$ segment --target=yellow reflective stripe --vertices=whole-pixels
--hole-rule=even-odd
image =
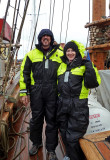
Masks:
[[[20,86],[21,91],[22,89],[26,89],[26,84],[24,82],[23,72],[25,63],[27,56],[27,54],[26,54],[21,65],[20,74],[20,82],[19,80]]]
[[[57,71],[57,76],[61,75],[62,74],[66,71],[67,65],[68,64],[62,63],[61,63]]]
[[[32,63],[37,62],[42,62],[43,61],[43,57],[45,57],[46,60],[46,56],[44,56],[42,52],[37,49],[33,49],[35,50],[30,51],[28,54],[29,57],[32,62]],[[63,57],[63,51],[62,51],[58,49],[57,50],[49,59],[53,60],[51,61],[57,61],[55,62],[61,63],[62,62],[60,58],[62,55]],[[51,53],[54,49],[49,53],[50,55]]]
[[[101,84],[101,79],[97,69],[94,65],[92,61],[92,63],[93,67],[95,71],[97,80],[99,85]]]
[[[63,52],[63,50],[62,46],[59,46],[59,50],[60,48]]]
[[[33,72],[31,70],[31,76],[30,74],[31,80],[31,85],[34,85],[35,83],[33,76]]]
[[[78,75],[83,76],[83,75],[85,71],[85,66],[80,66],[82,67],[78,67],[71,69],[71,73],[75,75]]]
[[[84,85],[84,79],[82,82],[82,87],[81,92],[79,98],[79,99],[83,99],[88,98],[89,90],[90,89],[87,89]]]
[[[62,61],[60,57],[63,56],[63,52],[61,50],[57,49],[57,50],[49,59],[53,60],[51,61],[57,61],[55,62],[61,63]]]
[[[26,54],[21,65],[20,76],[20,82],[19,80],[20,84],[20,89],[23,90],[21,89],[26,89],[26,82],[25,84],[24,79],[23,72],[24,68],[27,56],[30,58],[31,61],[33,57],[33,55],[35,52],[35,49]],[[32,70],[30,75],[31,79],[31,85],[34,85],[35,83],[33,76]],[[20,95],[22,96],[21,93]],[[33,51],[34,51],[34,52],[33,52]]]
[[[43,60],[43,58],[34,58],[32,61],[32,63],[37,62],[42,62]]]
[[[28,94],[24,93],[20,93],[20,96],[26,96]]]
[[[83,75],[85,71],[85,66],[80,66],[82,67],[78,67],[71,69],[71,71],[70,72],[75,75],[78,75],[83,76]],[[57,72],[57,74],[58,76],[62,74],[66,71],[67,65],[68,64],[62,63],[61,64]]]
[[[37,49],[34,49],[28,53],[28,55],[30,59],[32,62],[32,63],[37,62],[42,62],[43,60],[43,53]]]

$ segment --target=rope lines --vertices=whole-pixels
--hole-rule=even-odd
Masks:
[[[20,5],[21,0],[19,0],[18,5],[17,13],[15,22],[14,27],[13,38],[12,43],[14,43],[14,40],[16,28],[18,16]]]
[[[53,30],[52,29],[53,25],[54,14],[55,4],[55,0],[54,0],[53,5],[53,10],[51,9],[52,7],[52,0],[50,0],[50,7],[49,20],[49,29]]]
[[[34,33],[32,41],[31,48],[32,49],[33,44],[35,36],[37,26],[38,22],[39,16],[40,11],[41,3],[42,0],[40,0],[38,12],[37,20],[35,26]]]
[[[27,128],[25,131],[23,126],[25,122],[26,124],[26,118],[30,113],[30,107],[24,108],[26,107],[22,106],[17,109],[16,113],[12,115],[12,113],[10,115],[10,120],[8,125],[5,121],[1,121],[1,127],[0,125],[1,132],[1,136],[2,138],[0,142],[0,150],[3,154],[2,158],[0,154],[0,159],[3,160],[7,158],[8,158],[8,152],[16,146],[17,147],[18,147],[18,141],[14,139],[16,138],[13,136],[18,136],[19,140],[22,139],[23,141],[23,145],[21,149],[20,147],[20,151],[16,153],[16,151],[13,158],[11,159],[14,160],[21,154],[21,152],[25,149],[26,145],[26,141],[24,136],[23,135],[28,133],[29,131]],[[21,126],[18,134],[14,128],[14,124],[17,123],[17,122],[21,117],[22,119],[22,115],[24,115],[22,126]],[[13,143],[10,147],[9,142],[12,139],[13,141]],[[12,122],[12,117],[13,115],[13,120]],[[15,149],[17,150],[17,148]]]
[[[4,110],[5,98],[6,87],[9,74],[11,67],[12,61],[14,56],[14,52],[11,51],[11,45],[13,36],[11,33],[11,37],[9,50],[8,59],[8,63],[6,68],[6,72],[4,78],[3,85],[2,83],[3,91],[3,101],[1,109],[1,118]],[[12,30],[13,32],[14,21],[15,15],[15,11],[14,9],[14,13],[12,26]],[[16,8],[16,2],[15,4],[15,10]],[[16,1],[17,3],[17,0]]]
[[[63,0],[63,4],[62,13],[61,25],[60,38],[60,44],[61,42],[61,38],[62,30],[63,18],[64,6],[64,0]]]
[[[21,35],[23,26],[25,19],[27,11],[27,10],[29,3],[30,0],[26,0],[28,1],[25,1],[25,5],[24,12],[22,20],[19,31],[17,38],[16,43],[20,43]]]
[[[49,21],[49,28],[50,30],[51,18],[51,10],[52,2],[51,4],[52,0],[50,0],[50,8]]]
[[[68,29],[69,20],[70,8],[71,4],[71,0],[70,0],[69,5],[68,17],[67,24],[66,34],[65,39],[65,44],[66,42]]]
[[[55,0],[54,0],[53,7],[52,18],[51,29],[52,31],[53,24],[54,12],[55,4]]]
[[[19,0],[18,7],[18,9],[16,9],[17,7],[17,0],[15,2],[15,4],[13,18],[12,26],[12,30],[11,39],[9,43],[8,55],[8,59],[7,62],[8,62],[6,67],[5,76],[3,78],[2,91],[3,97],[2,104],[0,112],[0,118],[1,116],[0,124],[0,128],[2,140],[0,144],[0,147],[1,145],[4,153],[4,156],[7,157],[8,151],[9,150],[8,141],[7,134],[8,136],[8,128],[4,121],[2,120],[3,114],[4,113],[6,108],[7,98],[8,96],[6,94],[6,88],[9,76],[9,75],[12,65],[15,53],[16,53],[16,57],[17,56],[19,47],[17,49],[15,44],[12,48],[12,43],[14,42],[14,38],[16,30],[16,27],[18,16],[19,11],[20,3],[21,0]],[[16,43],[19,43],[20,41],[22,29],[23,26],[26,13],[29,2],[29,0],[25,1],[25,7],[23,17],[20,28],[17,39]],[[1,39],[3,40],[4,27],[5,25],[8,9],[10,5],[10,0],[9,0],[7,4],[7,6],[5,14],[4,23],[2,29]],[[16,134],[18,135],[22,138],[24,138],[21,134],[17,133]],[[17,10],[17,14],[16,12]]]
[[[11,33],[11,39],[9,45],[8,59],[7,61],[8,63],[6,67],[6,70],[2,86],[3,90],[3,102],[1,112],[1,116],[3,112],[3,108],[5,100],[5,95],[7,83],[9,76],[9,75],[13,61],[13,59],[16,52],[17,55],[18,51],[19,48],[16,49],[16,47],[11,48],[13,47],[11,47],[12,43],[13,39],[14,41],[13,37],[13,33],[12,35]],[[20,42],[21,34],[22,29],[26,13],[29,2],[29,0],[27,0],[27,2],[25,6],[26,6],[25,8],[23,17],[20,28],[17,39],[16,43],[19,43]],[[17,0],[16,0],[15,5],[13,19],[12,26],[12,34],[14,30],[15,30],[14,26],[15,16],[16,14]],[[17,17],[16,19],[16,24],[17,22]],[[20,0],[19,3],[20,5]],[[17,16],[18,18],[18,13]]]

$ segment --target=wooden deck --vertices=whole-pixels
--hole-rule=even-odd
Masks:
[[[80,140],[80,144],[83,151],[87,159],[88,160],[110,160],[110,131],[107,131],[98,133],[95,134],[85,135],[83,139]],[[109,141],[106,141],[106,138],[109,137]]]

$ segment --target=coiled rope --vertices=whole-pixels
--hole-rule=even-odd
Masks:
[[[1,135],[0,146],[0,150],[3,154],[2,158],[0,159],[2,160],[6,158],[7,158],[8,154],[9,147],[9,143],[8,130],[8,126],[6,122],[2,120],[0,120],[0,129]]]

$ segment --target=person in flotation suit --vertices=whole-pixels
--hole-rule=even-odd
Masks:
[[[66,152],[66,156],[65,154],[64,160],[82,160],[84,159],[84,155],[81,149],[79,144],[79,140],[86,132],[89,122],[89,116],[88,99],[89,89],[94,88],[99,86],[101,82],[101,79],[97,69],[94,64],[90,61],[86,59],[83,59],[84,55],[85,48],[84,45],[78,42],[72,40],[65,45],[64,50],[64,56],[62,56],[62,62],[59,67],[57,72],[58,80],[58,94],[59,92],[58,102],[57,119],[59,127],[59,131],[60,131],[63,142],[65,146]]]
[[[60,58],[63,54],[63,52],[60,46],[61,45],[53,45],[54,41],[54,37],[52,32],[48,29],[42,29],[39,34],[38,37],[38,43],[35,48],[25,55],[24,59],[21,66],[20,77],[20,92],[21,100],[25,106],[29,103],[28,94],[30,94],[30,104],[32,112],[32,117],[30,121],[30,140],[32,141],[33,145],[29,152],[31,156],[35,155],[38,151],[38,150],[42,145],[42,130],[44,121],[44,117],[45,117],[46,125],[46,148],[48,152],[47,156],[49,160],[57,160],[57,158],[55,152],[56,147],[58,143],[58,128],[56,124],[56,115],[57,107],[56,105],[58,93],[57,92],[57,70],[61,62]]]

